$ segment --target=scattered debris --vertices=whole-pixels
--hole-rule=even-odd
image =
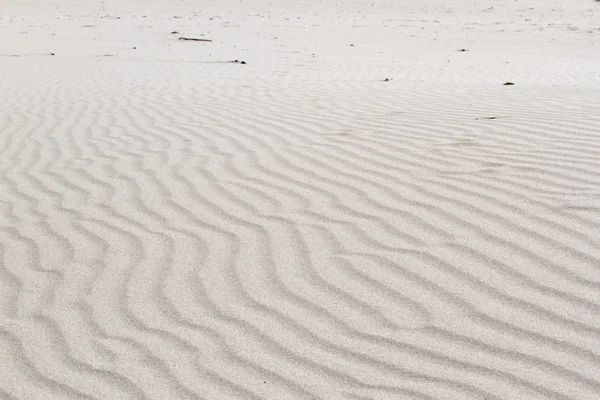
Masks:
[[[232,63],[246,64],[246,63],[245,61],[241,61],[236,59],[237,60],[233,60]]]
[[[466,52],[470,50],[466,49],[463,48],[458,51],[462,52]]]
[[[211,42],[213,41],[209,39],[197,38],[179,37],[179,40],[194,41]]]
[[[393,78],[385,78],[384,81],[387,82],[393,80]]]
[[[505,86],[516,85],[512,82],[507,82],[503,84]]]

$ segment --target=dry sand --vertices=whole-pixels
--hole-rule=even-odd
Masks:
[[[115,1],[3,1],[0,14],[0,399],[341,399],[598,400],[600,396],[600,4],[590,0],[556,1],[378,1]],[[207,38],[214,42],[180,41],[179,36]]]

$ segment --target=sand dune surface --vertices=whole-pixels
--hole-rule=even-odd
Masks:
[[[335,399],[596,400],[600,398],[600,6],[594,1],[365,1],[129,1],[4,1],[0,16],[0,399]]]

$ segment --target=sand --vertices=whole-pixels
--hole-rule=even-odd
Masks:
[[[57,1],[3,1],[0,27],[0,399],[342,399],[597,400],[600,396],[600,3],[589,1],[405,0],[301,1]],[[180,36],[209,39],[213,42],[182,41]]]

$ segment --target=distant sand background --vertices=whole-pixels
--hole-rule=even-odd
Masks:
[[[343,399],[600,400],[600,4],[593,1],[357,0],[353,1],[3,0],[0,9],[0,399]],[[207,42],[177,40],[182,37],[212,39]]]

